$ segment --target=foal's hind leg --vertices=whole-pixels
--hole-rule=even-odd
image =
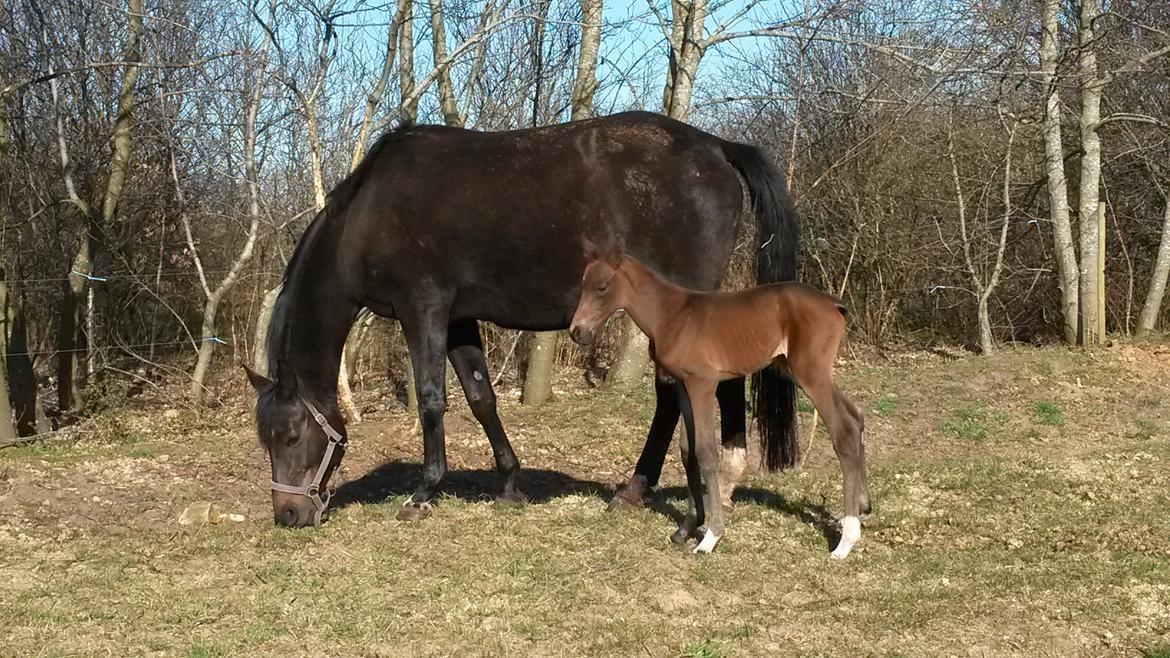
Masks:
[[[502,482],[502,489],[496,501],[508,505],[518,505],[526,502],[526,496],[516,487],[520,466],[497,413],[496,398],[490,379],[477,323],[471,320],[454,323],[450,327],[448,339],[448,355],[459,379],[472,412],[488,437]]]
[[[859,410],[838,390],[832,380],[832,362],[827,360],[823,363],[811,362],[807,359],[794,358],[791,354],[788,360],[790,370],[805,391],[824,420],[832,439],[833,446],[842,468],[845,509],[845,516],[842,520],[842,534],[839,544],[832,553],[832,558],[844,559],[860,538],[860,517],[863,512],[863,500],[868,505],[868,494],[865,487],[864,460],[864,450]]]
[[[861,476],[858,495],[861,514],[869,514],[872,510],[870,495],[865,466],[865,437],[864,414],[852,400],[843,393],[838,392],[846,408],[853,417],[859,427],[860,441]]]

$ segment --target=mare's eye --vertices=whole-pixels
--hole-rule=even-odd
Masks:
[[[287,436],[285,440],[285,445],[288,447],[293,447],[297,445],[301,442],[301,435],[293,433]]]

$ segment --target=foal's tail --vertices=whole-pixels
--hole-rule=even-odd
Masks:
[[[756,266],[758,284],[794,280],[796,276],[798,244],[797,215],[788,194],[785,177],[758,147],[732,142],[723,142],[723,150],[726,158],[746,181],[759,226],[759,245]],[[765,466],[770,470],[784,469],[796,466],[800,460],[796,423],[796,394],[794,381],[786,374],[770,366],[752,376],[751,401],[759,431]]]

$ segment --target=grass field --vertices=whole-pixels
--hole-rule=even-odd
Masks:
[[[527,472],[523,482],[534,503],[519,509],[496,508],[485,496],[495,486],[487,443],[460,397],[453,395],[448,420],[451,485],[432,518],[415,525],[394,517],[417,472],[421,446],[404,411],[370,398],[373,419],[353,429],[339,508],[324,528],[292,531],[272,527],[265,456],[256,443],[245,397],[205,417],[181,405],[142,401],[134,410],[102,415],[76,441],[4,449],[0,459],[0,655],[353,656],[766,656],[778,655],[979,656],[1170,656],[1170,345],[1140,344],[1115,346],[1092,354],[1056,348],[1011,350],[989,358],[924,354],[848,360],[839,371],[842,385],[868,413],[869,475],[875,506],[856,549],[845,563],[828,560],[833,520],[841,511],[839,471],[826,436],[818,432],[801,473],[755,474],[738,492],[727,535],[714,554],[699,558],[668,543],[674,515],[686,505],[673,448],[662,488],[643,512],[609,513],[604,507],[613,486],[631,470],[651,414],[650,388],[622,396],[566,384],[549,407],[527,410],[505,391],[500,411]],[[181,526],[177,517],[196,501],[212,501],[211,515],[240,514],[245,520]]]

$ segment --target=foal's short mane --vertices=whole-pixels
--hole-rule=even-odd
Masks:
[[[275,376],[278,360],[284,356],[292,327],[296,300],[299,296],[299,289],[304,280],[310,253],[327,226],[341,216],[371,174],[381,155],[407,135],[413,126],[407,121],[385,133],[374,142],[358,166],[330,191],[326,198],[325,207],[316,215],[297,242],[286,267],[282,281],[282,289],[274,306],[268,330],[268,355],[269,377]]]

